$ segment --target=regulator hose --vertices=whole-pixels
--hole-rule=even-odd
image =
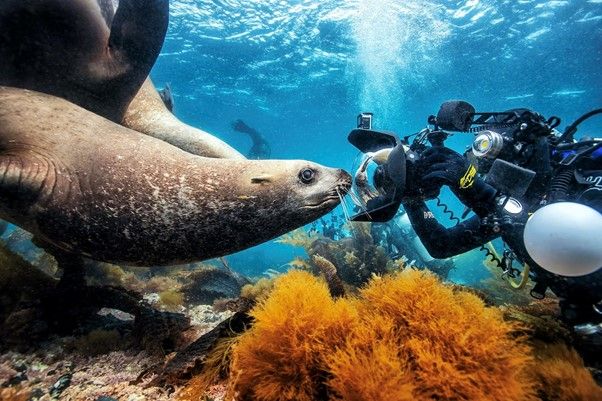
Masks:
[[[569,187],[574,175],[574,168],[565,168],[557,173],[552,180],[550,184],[549,199],[550,202],[563,201],[567,199]]]
[[[558,138],[557,142],[560,143],[567,141],[572,141],[573,137],[576,132],[579,125],[586,120],[597,114],[602,114],[602,107],[591,111],[583,115],[570,125],[567,128],[563,134]]]
[[[449,220],[454,221],[455,221],[456,225],[460,223],[461,221],[454,213],[453,211],[449,209],[448,205],[441,201],[439,197],[436,198],[436,205],[441,208],[442,208],[443,213],[448,215]]]

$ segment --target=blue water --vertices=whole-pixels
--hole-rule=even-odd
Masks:
[[[227,0],[219,1],[181,0],[171,2],[170,28],[161,54],[151,74],[157,86],[171,83],[175,99],[175,114],[184,121],[214,134],[244,153],[251,147],[249,138],[232,130],[229,123],[240,118],[264,134],[272,146],[272,158],[305,159],[350,170],[358,151],[345,141],[359,111],[375,112],[375,128],[393,130],[402,136],[424,128],[428,114],[435,114],[443,100],[464,98],[481,111],[498,111],[518,107],[529,107],[547,116],[556,115],[562,118],[561,129],[585,112],[602,105],[602,0],[541,1],[533,0],[403,1],[399,0],[311,1],[272,0],[252,1]],[[267,268],[281,266],[302,251],[286,246],[268,243],[229,258],[235,268],[258,274]],[[483,266],[471,264],[455,272],[452,278],[464,282],[478,279]],[[594,119],[582,125],[578,134],[600,136],[602,121]],[[462,151],[472,140],[471,135],[455,135],[446,144]],[[446,200],[461,212],[460,205],[448,196]]]

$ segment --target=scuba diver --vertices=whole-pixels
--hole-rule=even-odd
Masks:
[[[256,130],[249,126],[242,120],[238,119],[232,123],[232,128],[236,131],[248,134],[253,141],[253,145],[250,150],[247,156],[250,159],[266,159],[270,157],[271,153],[271,149],[269,144],[264,136]]]
[[[493,113],[477,113],[471,105],[462,101],[451,101],[443,104],[437,116],[429,116],[429,126],[417,134],[410,145],[409,136],[401,140],[391,133],[372,131],[371,116],[366,113],[358,115],[358,128],[350,133],[348,140],[365,154],[356,175],[355,188],[365,208],[351,220],[384,222],[394,217],[400,205],[405,209],[413,228],[430,254],[437,258],[446,258],[481,246],[498,237],[506,243],[503,256],[496,261],[515,288],[523,286],[529,277],[536,283],[530,294],[535,298],[543,299],[548,288],[559,298],[562,317],[568,324],[589,326],[602,323],[602,194],[602,138],[583,138],[577,142],[573,138],[579,124],[594,115],[602,113],[602,109],[595,110],[581,117],[561,133],[555,129],[561,122],[556,116],[548,119],[531,110],[519,109]],[[440,224],[425,202],[437,198],[444,185],[474,214],[449,229]],[[475,138],[471,149],[463,156],[444,146],[444,140],[452,133],[448,131],[475,133]],[[372,185],[367,178],[368,164],[376,164]],[[523,265],[523,272],[516,268],[515,261]]]

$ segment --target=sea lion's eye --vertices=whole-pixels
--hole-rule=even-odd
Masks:
[[[299,179],[305,184],[309,184],[314,181],[315,177],[315,172],[313,169],[309,168],[304,168],[306,169],[301,170],[299,174]]]

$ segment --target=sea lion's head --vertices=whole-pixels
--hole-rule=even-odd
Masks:
[[[344,170],[326,167],[312,162],[301,160],[269,160],[255,161],[248,160],[239,162],[244,168],[230,172],[231,176],[224,182],[224,194],[228,199],[220,205],[222,226],[222,230],[236,229],[236,236],[231,231],[226,237],[233,241],[248,244],[252,242],[257,243],[266,241],[309,223],[328,213],[338,205],[351,187],[351,176]],[[228,203],[231,207],[223,207]],[[234,181],[237,186],[231,186]]]
[[[306,223],[310,222],[329,212],[340,203],[342,197],[346,195],[351,185],[351,177],[345,170],[326,167],[312,162],[301,160],[280,161],[276,160],[272,161],[261,162],[262,168],[260,173],[250,174],[250,187],[261,192],[271,192],[279,198],[278,202],[270,204],[265,212],[280,214],[272,208],[281,209],[285,207],[288,217],[295,217],[295,221]]]

